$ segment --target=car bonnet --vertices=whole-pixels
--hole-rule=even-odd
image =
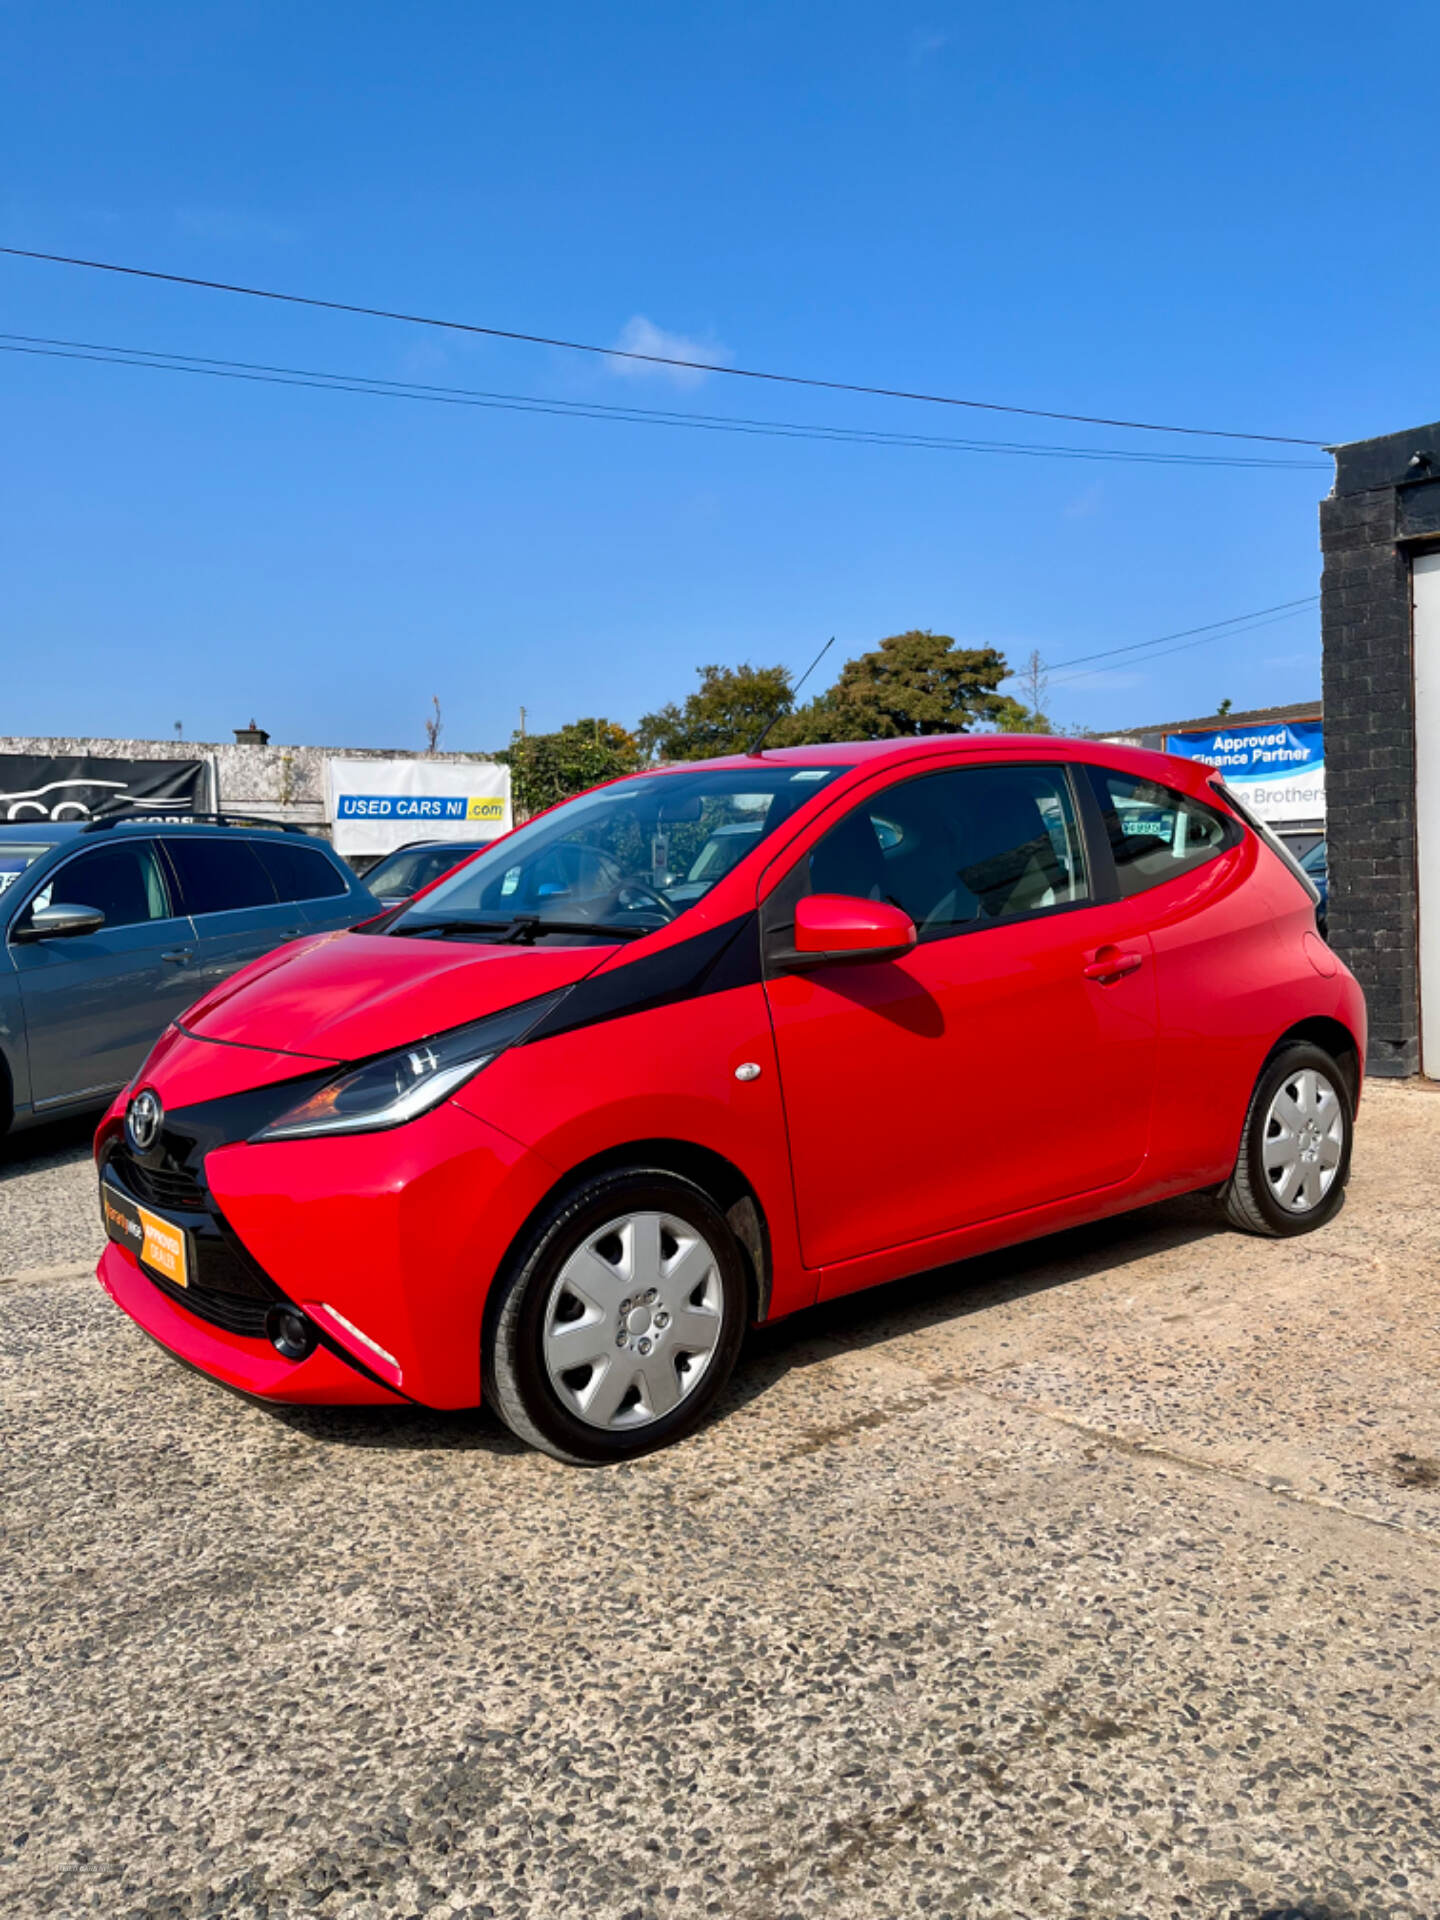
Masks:
[[[179,1023],[186,1033],[201,1039],[328,1060],[353,1061],[474,1020],[578,982],[615,954],[612,944],[518,947],[461,940],[417,939],[344,931],[289,945],[236,974],[187,1011]]]

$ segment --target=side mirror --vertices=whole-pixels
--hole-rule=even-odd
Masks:
[[[53,901],[50,905],[32,910],[27,921],[15,929],[12,937],[20,941],[35,941],[48,938],[68,938],[93,933],[106,925],[103,911],[87,906]]]
[[[917,932],[913,919],[901,909],[887,903],[837,894],[814,894],[801,898],[796,906],[794,943],[796,963],[848,960],[863,961],[899,957],[916,944]]]

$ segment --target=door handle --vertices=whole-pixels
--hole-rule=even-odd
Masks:
[[[1111,984],[1139,969],[1143,963],[1143,955],[1137,952],[1125,952],[1115,947],[1102,947],[1083,969],[1084,978],[1103,984]]]
[[[162,953],[160,958],[166,962],[178,965],[188,964],[193,958],[193,950],[176,950]]]

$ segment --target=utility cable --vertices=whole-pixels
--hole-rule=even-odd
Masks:
[[[722,416],[385,380],[372,377],[293,368],[18,334],[0,334],[0,351],[181,372],[257,382],[503,410],[780,437],[946,451],[994,452],[1043,457],[1242,469],[1326,470],[1321,462],[1234,453],[1207,455],[950,438],[834,426]]]
[[[1223,632],[1204,634],[1200,638],[1183,641],[1179,645],[1160,648],[1157,652],[1147,654],[1133,664],[1138,666],[1173,653],[1235,637],[1297,618],[1307,609],[1303,607],[1296,607],[1286,612],[1273,613],[1267,618],[1255,618],[1249,625],[1233,627]],[[1065,686],[1106,670],[1098,667],[1089,667],[1076,672],[1057,675],[1052,684]]]
[[[928,403],[1142,431],[1251,440],[1323,449],[1325,442],[1319,439],[1156,423],[1035,408],[932,393],[716,364],[709,361],[609,347],[481,324],[458,321],[155,270],[122,263],[105,262],[35,250],[0,246],[0,255],[69,266],[279,302],[384,319],[589,354],[741,378]]]
[[[1216,629],[1232,627],[1262,616],[1314,605],[1320,596],[1312,594],[1295,600],[1236,616],[1136,643],[1054,663],[1055,671],[1083,664],[1096,659],[1108,658],[1173,641],[1187,639],[1193,635],[1210,633]]]

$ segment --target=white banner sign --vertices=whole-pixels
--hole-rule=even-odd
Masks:
[[[509,831],[512,824],[511,777],[508,767],[483,762],[439,762],[426,759],[331,759],[327,761],[327,813],[333,827],[333,845],[340,855],[380,855],[421,839],[476,843],[487,841]]]
[[[1246,725],[1203,734],[1171,734],[1166,741],[1166,751],[1214,766],[1256,816],[1272,825],[1303,820],[1324,820],[1326,808],[1323,730],[1321,722],[1295,721],[1264,726]]]

